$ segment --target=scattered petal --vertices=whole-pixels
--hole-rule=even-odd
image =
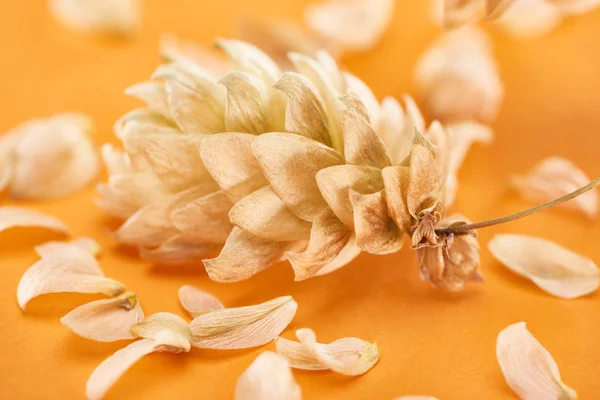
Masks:
[[[140,5],[138,0],[50,0],[50,9],[53,15],[60,21],[72,29],[85,32],[93,32],[126,35],[133,33],[139,27],[140,21]]]
[[[193,335],[191,342],[193,346],[201,348],[220,349],[241,349],[261,346],[274,340],[288,325],[296,313],[297,304],[291,296],[283,296],[257,305],[234,308],[227,308],[210,312],[197,317],[189,324]]]
[[[600,271],[593,261],[573,252],[550,241],[525,235],[503,234],[495,236],[489,243],[488,247],[492,254],[501,262],[514,272],[533,281],[541,289],[555,296],[568,299],[576,298],[590,293],[596,290],[600,284]]]
[[[496,349],[497,358],[507,383],[518,396],[523,399],[557,399],[574,400],[578,398],[576,392],[562,382],[557,364],[550,354],[535,338],[527,329],[525,322],[520,322],[508,326],[501,331],[497,338]]]
[[[542,161],[526,174],[521,176],[514,177],[512,180],[513,185],[523,197],[532,202],[544,202],[549,201],[567,194],[589,183],[590,179],[577,166],[567,159],[558,157],[551,157]],[[598,192],[595,190],[591,190],[565,203],[561,204],[562,207],[582,212],[590,218],[595,218],[598,213]]]
[[[179,316],[168,312],[158,312],[133,325],[130,330],[132,334],[136,337],[147,339],[156,339],[160,337],[165,330],[171,332],[178,334],[188,342],[188,344],[184,346],[189,352],[189,341],[192,335],[190,328],[185,320]]]
[[[36,210],[32,210],[18,207],[6,206],[2,206],[0,209],[0,232],[4,231],[11,228],[20,227],[35,227],[44,228],[66,234],[69,230],[67,226],[60,220],[52,216],[47,215]]]
[[[61,319],[61,323],[78,335],[82,337],[101,342],[110,342],[114,341],[135,338],[130,332],[131,326],[144,319],[144,314],[135,293],[129,292],[113,298],[94,301],[81,306],[75,309],[66,315]]]
[[[235,390],[235,400],[301,400],[301,389],[294,379],[291,371],[286,359],[272,352],[267,351],[260,354],[240,377],[237,382]]]
[[[189,285],[185,285],[180,288],[178,293],[180,302],[182,306],[193,318],[203,314],[224,308],[224,306],[218,298],[206,292]]]
[[[395,0],[329,0],[306,8],[304,19],[307,25],[318,34],[347,51],[365,51],[370,49],[380,40],[391,21],[394,14]]]
[[[310,329],[304,328],[296,331],[296,335],[300,342],[296,342],[282,338],[276,338],[276,344],[277,352],[285,357],[293,368],[309,370],[322,370],[329,369],[344,375],[355,376],[362,375],[372,368],[377,363],[379,356],[377,344],[367,342],[358,338],[351,337],[339,339],[329,344],[323,344],[317,343],[315,333]]]

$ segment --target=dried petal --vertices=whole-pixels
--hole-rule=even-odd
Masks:
[[[564,158],[556,157],[551,157],[542,161],[526,174],[521,176],[514,177],[512,183],[522,196],[528,200],[534,202],[545,202],[565,195],[591,182],[587,175],[577,167],[570,161]],[[590,218],[595,218],[598,212],[598,194],[596,190],[591,190],[563,204],[562,206],[574,210],[582,212]]]
[[[133,33],[139,26],[140,12],[140,4],[137,0],[51,0],[49,5],[52,13],[58,20],[72,29],[85,32],[93,32],[126,35]]]
[[[230,210],[229,215],[231,223],[259,237],[272,240],[279,241],[307,240],[309,236],[311,228],[311,223],[303,220],[296,216],[282,201],[275,193],[271,187],[266,186],[248,195],[236,203]]]
[[[363,194],[375,193],[383,188],[383,181],[380,170],[372,167],[347,164],[325,168],[319,171],[316,176],[319,189],[321,193],[337,217],[350,229],[354,230],[354,220],[352,206],[349,196],[350,189]]]
[[[305,328],[295,331],[300,343],[277,337],[276,344],[277,351],[288,360],[292,368],[312,370],[320,370],[329,369],[344,375],[355,376],[362,375],[372,368],[377,362],[379,357],[377,345],[354,337],[342,338],[328,344],[317,343],[315,333],[310,329]]]
[[[237,382],[235,390],[235,400],[301,400],[301,391],[299,386],[294,379],[292,373],[286,360],[275,353],[266,351],[260,354],[240,377]]]
[[[285,72],[273,87],[285,93],[287,97],[288,101],[285,113],[285,131],[298,134],[331,146],[332,142],[329,134],[323,102],[313,84],[306,77],[294,72]]]
[[[43,294],[64,292],[87,293],[102,293],[112,297],[123,292],[125,288],[120,282],[104,277],[97,261],[92,254],[76,245],[65,243],[54,243],[52,250],[44,250],[42,258],[27,270],[20,280],[17,291],[17,297],[20,307],[24,310],[28,302],[32,299]]]
[[[224,133],[224,134],[208,136],[202,143],[200,152],[203,162],[211,175],[228,197],[234,203],[256,190],[268,184],[252,151],[252,144],[257,136],[243,133]]]
[[[184,285],[178,290],[179,299],[182,306],[193,318],[203,314],[217,310],[223,309],[224,305],[214,296],[209,293],[188,285]]]
[[[171,265],[197,263],[219,250],[220,246],[212,243],[202,243],[184,234],[174,236],[162,243],[158,247],[152,248],[140,247],[140,258],[147,261],[157,264]]]
[[[384,190],[371,194],[362,194],[350,189],[350,199],[353,207],[355,232],[358,246],[363,250],[372,254],[387,254],[397,252],[402,246],[402,233],[388,215],[388,209]]]
[[[373,126],[377,126],[380,116],[380,104],[373,92],[363,81],[356,76],[348,72],[343,72],[343,76],[346,83],[348,92],[356,95],[364,105],[366,109],[368,117],[368,122]]]
[[[107,392],[125,372],[144,356],[153,352],[167,352],[178,353],[184,351],[189,351],[189,347],[187,349],[181,348],[180,335],[167,330],[163,330],[157,334],[155,339],[144,339],[133,342],[124,348],[116,352],[100,364],[92,373],[86,385],[86,396],[88,400],[99,400],[103,398]]]
[[[559,8],[556,7],[546,0],[518,0],[512,5],[496,23],[503,29],[510,34],[516,37],[524,38],[540,36],[553,30],[561,23],[563,16]]]
[[[191,338],[191,333],[190,328],[185,320],[179,316],[168,312],[158,312],[133,325],[130,330],[132,334],[136,337],[147,339],[156,339],[166,330],[178,334],[188,342]],[[185,347],[189,350],[189,342]]]
[[[520,322],[508,326],[499,333],[496,345],[496,352],[497,358],[507,383],[518,396],[523,399],[556,399],[573,400],[577,399],[576,391],[562,383],[558,366],[550,354],[533,336],[526,328],[525,322]]]
[[[441,187],[440,179],[433,154],[427,147],[416,143],[411,150],[407,194],[407,204],[410,214],[415,218],[421,218],[424,211],[435,208]]]
[[[192,340],[192,345],[200,348],[223,349],[240,349],[261,346],[275,339],[288,325],[296,313],[297,304],[291,296],[283,296],[257,305],[234,308],[227,308],[210,312],[197,317],[189,324],[193,335]]]
[[[134,324],[144,319],[144,314],[135,293],[129,292],[113,298],[94,301],[81,306],[75,309],[66,315],[61,319],[61,323],[78,335],[93,340],[103,342],[109,342],[127,339],[133,339],[134,337],[130,332],[130,327]]]
[[[344,49],[350,51],[365,51],[370,49],[379,41],[390,24],[394,9],[395,2],[391,0],[331,0],[307,7],[304,18],[307,25],[315,32]]]
[[[489,20],[501,17],[512,4],[516,0],[444,0],[444,12],[443,25],[448,28],[459,27],[459,26],[484,20]]]
[[[215,281],[220,282],[235,282],[247,279],[276,263],[283,260],[285,252],[298,246],[298,242],[288,242],[274,241],[261,238],[239,228],[234,227],[218,257],[209,259],[203,261],[210,278]]]
[[[558,8],[562,12],[568,14],[581,14],[586,13],[592,11],[597,8],[600,4],[600,0],[549,0],[548,2]]]
[[[337,152],[322,144],[298,135],[283,133],[270,133],[259,136],[252,145],[254,153],[267,179],[275,192],[284,203],[299,217],[308,221],[314,220],[321,211],[326,208],[327,204],[321,195],[315,176],[322,169],[343,163],[343,159]]]
[[[32,210],[18,207],[4,206],[0,208],[0,232],[11,228],[20,227],[35,227],[44,228],[66,234],[69,230],[67,226],[61,221],[55,217],[47,215],[36,210]]]
[[[375,132],[365,118],[354,112],[347,110],[343,112],[344,151],[346,162],[350,164],[361,165],[365,165],[381,169],[391,164],[387,151],[383,142]]]
[[[259,78],[248,73],[238,72],[231,72],[219,81],[227,88],[227,97],[225,117],[225,128],[227,132],[245,132],[253,134],[259,134],[273,130],[268,121],[269,112],[268,108],[269,100],[268,88]]]
[[[400,229],[406,233],[410,229],[412,218],[407,208],[406,199],[409,182],[409,167],[403,166],[395,166],[393,167],[387,167],[382,170],[382,176],[384,181],[386,200],[388,207],[388,213]]]
[[[227,40],[219,39],[214,43],[225,52],[232,62],[236,64],[236,69],[251,73],[263,79],[269,84],[274,84],[281,74],[280,70],[276,64],[263,52],[251,44],[235,40]]]
[[[171,113],[167,99],[167,93],[165,89],[165,85],[163,82],[151,81],[136,84],[125,89],[125,94],[139,99],[145,102],[148,108],[162,115],[167,118],[171,118]]]
[[[100,165],[98,155],[89,134],[93,131],[93,123],[87,116],[77,113],[63,113],[49,118],[32,120],[24,123],[14,129],[18,134],[12,149],[14,160],[11,173],[11,193],[15,198],[36,199],[53,199],[65,197],[80,191],[86,187],[98,174]]]
[[[533,281],[541,289],[555,296],[570,299],[579,297],[590,293],[596,290],[600,284],[600,271],[594,262],[552,242],[539,238],[524,235],[502,234],[494,237],[488,244],[488,248],[496,258],[514,272]]]
[[[356,249],[357,247],[352,233],[337,217],[331,209],[327,208],[317,217],[312,225],[308,247],[304,251],[300,252],[290,251],[285,254],[286,258],[291,263],[295,273],[295,281],[303,280],[330,272],[341,267],[349,262],[357,256],[360,252],[360,248]]]
[[[162,58],[168,61],[176,63],[183,61],[192,63],[197,66],[200,66],[214,76],[223,76],[226,72],[228,68],[225,59],[222,54],[211,47],[199,45],[190,41],[182,40],[172,34],[167,33],[161,35],[159,42],[159,52]]]

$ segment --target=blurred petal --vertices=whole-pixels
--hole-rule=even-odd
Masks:
[[[261,346],[274,340],[288,325],[296,313],[297,304],[291,296],[283,296],[257,305],[234,308],[227,308],[210,312],[197,317],[189,324],[193,335],[192,340],[192,345],[199,348],[222,349],[241,349]]]
[[[503,29],[513,36],[521,38],[537,37],[547,33],[557,28],[563,18],[561,11],[550,2],[543,0],[518,0],[508,9],[496,23]]]
[[[58,20],[72,29],[85,32],[92,32],[127,35],[132,33],[139,27],[140,21],[140,5],[138,0],[90,0],[86,1],[76,0],[50,0],[50,9],[52,13]]]
[[[484,20],[496,19],[503,15],[515,0],[444,0],[444,12],[443,25],[447,28],[455,28],[467,24],[478,22]]]
[[[185,285],[180,287],[178,294],[181,305],[193,318],[206,313],[222,309],[225,307],[220,300],[211,294],[189,285]]]
[[[299,386],[295,381],[286,359],[272,352],[267,351],[260,354],[238,379],[235,390],[235,400],[301,400],[301,391]]]
[[[525,175],[517,176],[512,179],[512,183],[522,196],[528,200],[534,202],[544,202],[549,201],[567,194],[587,184],[591,181],[584,172],[567,159],[559,157],[549,157],[539,163]],[[582,212],[587,216],[592,219],[596,217],[598,213],[598,192],[595,190],[591,190],[565,203],[561,204],[561,207]]]
[[[140,258],[144,260],[149,261],[155,264],[170,265],[197,263],[219,250],[220,245],[211,243],[202,243],[184,234],[174,236],[162,243],[157,247],[152,248],[140,247]]]
[[[321,169],[342,163],[343,159],[339,154],[330,148],[320,143],[297,135],[284,133],[268,133],[257,138],[253,144],[254,153],[266,177],[277,195],[296,215],[305,220],[312,221],[327,205],[319,190],[315,176]]]
[[[0,209],[0,232],[11,228],[20,227],[37,227],[51,230],[65,234],[68,233],[69,229],[64,223],[55,217],[43,213],[38,211],[19,207],[3,206]]]
[[[574,390],[564,384],[561,380],[559,369],[556,363],[550,354],[531,334],[526,328],[524,321],[510,325],[502,330],[498,336],[496,346],[496,352],[497,358],[507,383],[518,396],[523,399],[557,399],[574,400],[578,398]]]
[[[391,163],[384,144],[372,128],[365,118],[356,113],[347,110],[343,112],[344,150],[346,162],[350,164],[371,166],[380,169],[391,165]]]
[[[600,271],[594,262],[552,242],[539,238],[523,235],[503,234],[495,236],[489,243],[488,247],[492,254],[501,262],[514,272],[533,281],[541,289],[555,296],[568,299],[576,298],[590,293],[596,290],[600,284]]]
[[[61,319],[61,323],[78,335],[82,337],[101,342],[109,342],[127,339],[133,339],[134,337],[130,332],[130,327],[134,324],[144,319],[144,314],[135,293],[129,292],[113,298],[94,301],[81,306],[75,309],[66,315]]]

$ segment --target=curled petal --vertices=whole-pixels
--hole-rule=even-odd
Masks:
[[[229,198],[234,203],[256,190],[268,184],[252,151],[252,144],[256,137],[255,135],[240,133],[225,133],[218,135],[211,135],[202,142],[200,153],[203,161],[210,174]]]
[[[558,157],[551,157],[542,161],[530,171],[526,175],[514,177],[512,181],[514,186],[524,198],[534,202],[545,202],[565,195],[589,183],[590,179],[576,166],[570,161],[566,159]],[[561,205],[562,206],[572,210],[580,211],[590,218],[595,218],[598,212],[598,192],[595,190],[591,190]]]
[[[225,115],[225,128],[227,132],[247,132],[253,134],[260,134],[272,130],[268,118],[269,113],[268,108],[269,97],[267,91],[268,89],[260,79],[248,73],[238,72],[232,72],[219,81],[227,88],[227,103]]]
[[[184,285],[178,290],[179,299],[182,306],[193,318],[206,313],[217,310],[223,309],[224,305],[214,296],[208,293],[189,285]]]
[[[162,335],[164,331],[169,331],[177,334],[184,338],[189,342],[191,338],[191,333],[190,328],[185,320],[179,316],[168,312],[160,312],[152,315],[133,325],[130,330],[132,334],[136,337],[147,339],[157,339]],[[189,352],[189,344],[185,347],[187,347]]]
[[[96,259],[87,251],[75,245],[67,243],[54,243],[52,249],[41,250],[42,258],[27,270],[20,280],[17,291],[17,297],[20,307],[24,310],[28,302],[32,299],[43,294],[64,292],[87,293],[102,293],[112,297],[123,292],[125,288],[120,282],[104,277]]]
[[[237,227],[234,227],[218,257],[210,259],[204,260],[204,264],[211,279],[218,282],[235,282],[247,279],[276,263],[283,260],[285,252],[298,247],[299,243],[297,242],[274,241],[258,237]]]
[[[170,331],[166,330],[161,332],[154,340],[150,339],[144,339],[133,342],[124,348],[116,352],[100,364],[92,373],[86,385],[86,396],[88,400],[99,400],[103,398],[107,392],[125,372],[144,356],[154,352],[160,352],[164,351],[176,353],[190,350],[181,347],[180,336]]]
[[[331,209],[327,208],[317,217],[312,225],[308,247],[303,252],[298,252],[290,251],[285,254],[286,258],[291,263],[295,273],[295,281],[304,280],[319,275],[331,272],[341,267],[349,262],[359,254],[360,250],[356,251],[355,237],[352,233],[336,216]]]
[[[86,1],[74,0],[50,0],[50,9],[53,15],[61,22],[72,29],[84,32],[93,32],[124,35],[132,34],[138,27],[140,23],[140,6],[138,0],[108,0],[96,1],[90,0]]]
[[[577,399],[576,391],[562,383],[558,366],[550,354],[535,338],[527,329],[524,321],[507,326],[499,333],[496,344],[496,353],[499,364],[507,383],[518,396],[523,399],[558,399],[573,400]]]
[[[354,229],[354,220],[351,201],[350,203],[349,192],[351,189],[359,193],[368,194],[376,192],[384,188],[383,181],[380,170],[372,167],[346,164],[346,165],[333,166],[320,170],[316,176],[319,189],[323,197],[338,218],[350,229]]]
[[[273,84],[278,79],[281,74],[279,67],[264,53],[256,47],[248,43],[240,41],[219,39],[215,42],[217,46],[223,50],[229,59],[236,64],[237,69],[251,73],[266,80],[269,84]]]
[[[301,400],[301,391],[299,386],[295,381],[286,359],[272,352],[267,351],[260,354],[240,377],[237,382],[235,390],[235,400]]]
[[[310,6],[305,11],[304,20],[311,29],[326,39],[334,43],[345,50],[352,51],[365,51],[371,48],[379,41],[390,24],[394,9],[395,2],[391,0],[331,0]]]
[[[600,284],[600,271],[594,262],[552,242],[539,238],[524,235],[504,234],[495,236],[489,243],[488,248],[495,257],[514,272],[533,281],[541,289],[555,296],[570,299],[579,297],[590,293],[596,290]]]
[[[252,145],[254,153],[265,175],[274,191],[285,204],[299,217],[311,222],[327,205],[321,194],[315,177],[319,171],[325,168],[343,163],[343,158],[334,150],[316,141],[298,135],[283,133],[270,133],[259,136]]]
[[[162,243],[157,247],[150,248],[144,247],[140,248],[140,258],[147,261],[157,264],[170,265],[187,264],[200,262],[208,256],[215,253],[220,248],[219,244],[200,242],[196,239],[184,234],[174,236]]]
[[[187,204],[175,209],[170,216],[173,223],[176,228],[191,238],[195,238],[198,241],[204,241],[208,243],[224,244],[233,227],[229,219],[228,214],[233,204],[223,191],[217,191],[206,195],[192,201]]]
[[[306,77],[294,72],[286,72],[281,77],[274,85],[275,88],[286,94],[288,100],[285,117],[285,130],[289,132],[305,136],[320,142],[329,146],[332,144],[328,129],[323,103],[313,84]]]
[[[339,339],[329,344],[317,344],[315,332],[310,329],[305,328],[295,331],[300,343],[280,338],[276,342],[277,351],[288,360],[292,368],[315,370],[329,369],[341,374],[352,376],[362,375],[372,368],[377,362],[379,358],[377,345],[357,338],[352,337]]]
[[[365,118],[354,112],[348,110],[343,113],[344,147],[345,158],[347,163],[358,165],[365,165],[381,169],[391,164],[387,151],[383,142],[375,132]]]
[[[388,208],[388,212],[395,224],[403,231],[407,233],[411,225],[412,217],[407,208],[406,199],[409,182],[409,167],[403,166],[395,166],[391,167],[387,167],[382,170],[382,175],[385,187],[386,201]]]
[[[189,324],[193,335],[192,340],[192,345],[200,348],[223,349],[240,349],[261,346],[275,339],[288,325],[296,313],[297,304],[291,296],[283,296],[257,305],[234,308],[227,308],[210,312],[197,317]]]
[[[103,342],[110,342],[114,341],[135,338],[130,332],[131,326],[144,319],[144,314],[135,293],[128,292],[113,298],[94,301],[81,306],[75,309],[66,315],[61,319],[61,323],[78,335],[93,340]]]
[[[145,102],[148,108],[162,115],[167,118],[171,118],[171,113],[167,99],[167,95],[164,82],[152,81],[139,83],[129,87],[125,90],[125,94],[139,99]]]
[[[42,213],[36,210],[32,210],[18,207],[4,206],[0,208],[0,232],[11,228],[20,227],[37,227],[44,228],[66,234],[69,230],[67,226],[61,221],[55,217]]]
[[[370,194],[363,194],[350,190],[350,199],[352,204],[354,216],[354,225],[357,244],[363,250],[372,254],[386,254],[397,252],[402,246],[402,233],[388,215],[388,208],[386,203],[384,190]]]
[[[297,240],[304,240],[308,239],[311,227],[310,223],[301,219],[291,212],[270,187],[267,186],[254,192],[237,202],[231,209],[229,213],[229,218],[233,224],[259,237],[272,240],[286,241]]]

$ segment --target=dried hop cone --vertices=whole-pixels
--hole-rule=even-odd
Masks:
[[[116,233],[118,241],[140,247],[142,256],[155,262],[188,262],[204,258],[223,245],[218,257],[203,260],[211,279],[227,282],[244,280],[279,261],[290,260],[298,280],[329,273],[353,260],[362,250],[374,254],[396,253],[402,246],[402,237],[415,229],[426,238],[435,238],[434,228],[455,196],[456,174],[471,143],[491,136],[489,128],[470,121],[445,127],[435,121],[428,129],[413,99],[404,97],[404,107],[390,97],[379,103],[369,88],[358,78],[340,70],[328,53],[318,52],[314,59],[300,54],[289,54],[296,72],[281,72],[279,66],[257,48],[240,41],[220,40],[216,43],[230,60],[227,65],[198,57],[192,58],[172,48],[166,54],[168,62],[157,69],[151,81],[132,86],[127,92],[144,100],[148,107],[129,112],[116,124],[116,133],[123,143],[124,152],[108,146],[104,148],[104,158],[111,177],[100,189],[99,204],[107,211],[126,220]]]

